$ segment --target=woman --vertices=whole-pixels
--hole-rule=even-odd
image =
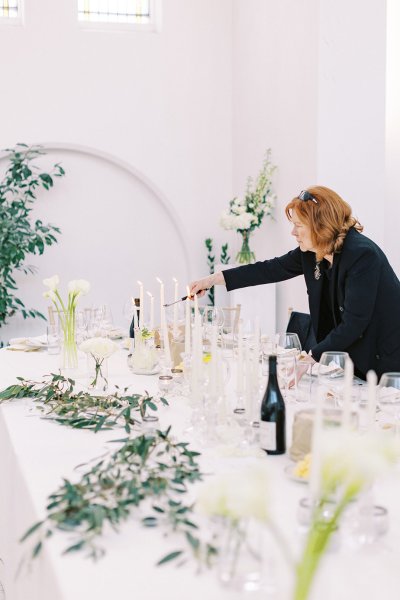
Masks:
[[[382,250],[372,241],[360,233],[364,227],[352,216],[350,206],[335,192],[326,187],[316,186],[303,191],[286,206],[286,215],[293,225],[292,234],[297,239],[298,247],[281,257],[223,271],[192,283],[191,294],[200,293],[213,285],[224,284],[228,291],[238,288],[282,281],[300,275],[304,275],[307,287],[311,320],[317,342],[311,350],[311,357],[317,362],[324,351],[347,351],[354,362],[355,374],[365,379],[368,369],[374,369],[379,377],[383,372],[400,371],[400,283]]]

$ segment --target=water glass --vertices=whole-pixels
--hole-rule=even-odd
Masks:
[[[61,336],[60,325],[57,317],[53,322],[47,324],[47,353],[50,355],[56,355],[60,354],[61,348]]]

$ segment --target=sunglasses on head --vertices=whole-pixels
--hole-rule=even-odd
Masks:
[[[316,204],[318,204],[318,202],[315,197],[306,190],[302,190],[298,196],[298,200],[299,199],[303,201],[309,201],[309,200],[315,203]]]

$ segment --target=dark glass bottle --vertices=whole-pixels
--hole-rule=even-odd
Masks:
[[[134,318],[132,315],[132,319],[129,330],[129,336],[130,338],[134,338],[135,337],[134,328]],[[135,298],[134,301],[137,308],[137,322],[139,322],[140,312],[139,307],[140,309],[140,300],[139,298]]]
[[[275,455],[285,453],[286,449],[285,409],[285,403],[279,388],[277,376],[277,356],[272,354],[269,358],[269,375],[267,387],[261,404],[260,437],[260,445],[268,454]]]

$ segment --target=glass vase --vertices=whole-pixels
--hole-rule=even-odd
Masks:
[[[236,262],[240,264],[249,264],[255,262],[255,254],[250,249],[249,243],[250,235],[250,230],[238,230],[242,237],[242,245],[239,251],[236,256]]]
[[[149,375],[158,373],[160,369],[159,360],[159,356],[154,341],[154,337],[142,337],[140,329],[135,329],[134,348],[128,360],[128,365],[134,374],[142,374]]]
[[[69,370],[76,369],[78,365],[78,356],[76,340],[76,313],[75,309],[63,312],[59,311],[58,316],[62,338],[61,365],[61,370]]]
[[[234,521],[228,520],[224,523],[222,537],[222,544],[218,567],[218,577],[221,584],[227,588],[239,591],[251,592],[259,590],[263,587],[264,573],[264,567],[262,541],[262,533],[260,524],[252,519],[243,519],[245,518]]]
[[[88,354],[88,368],[89,380],[88,391],[97,395],[101,395],[107,393],[108,387],[108,358],[97,358],[92,355]]]

